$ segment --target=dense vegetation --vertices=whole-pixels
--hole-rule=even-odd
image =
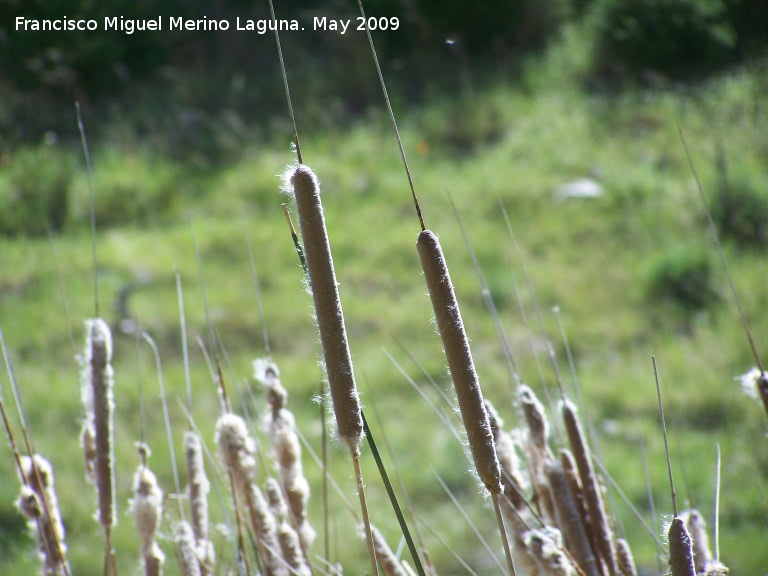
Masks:
[[[402,36],[376,34],[428,226],[441,234],[485,390],[507,421],[513,421],[510,378],[446,192],[452,194],[526,381],[543,395],[537,364],[517,304],[516,284],[522,288],[521,263],[530,275],[564,374],[569,366],[552,306],[559,305],[588,410],[598,429],[607,468],[650,523],[639,440],[648,458],[657,514],[670,509],[649,355],[659,359],[681,496],[711,516],[716,441],[723,451],[720,555],[735,573],[755,574],[766,567],[762,486],[768,472],[764,413],[732,380],[754,364],[713,245],[676,126],[683,127],[707,193],[734,279],[761,353],[765,350],[765,223],[768,219],[768,73],[763,2],[623,1],[555,2],[543,23],[530,2],[503,3],[511,12],[488,14],[426,1],[371,3],[369,12],[402,15]],[[273,38],[214,35],[77,37],[77,42],[14,33],[4,28],[3,89],[7,96],[0,177],[0,231],[4,265],[0,275],[0,315],[37,448],[53,461],[72,563],[77,574],[101,574],[100,543],[91,494],[84,495],[78,432],[80,411],[75,353],[82,352],[83,320],[94,314],[88,186],[71,100],[81,98],[93,155],[102,314],[114,328],[120,523],[115,537],[123,574],[134,569],[138,537],[124,511],[136,458],[133,442],[140,439],[138,381],[142,380],[152,464],[168,493],[173,487],[151,357],[128,333],[125,320],[135,318],[159,343],[175,430],[187,427],[176,400],[185,394],[173,269],[182,273],[189,334],[208,335],[190,223],[194,226],[207,285],[211,316],[227,351],[231,386],[252,386],[256,400],[244,402],[255,414],[263,412],[263,391],[250,380],[252,359],[264,355],[261,322],[247,254],[252,246],[270,342],[300,428],[319,452],[320,414],[312,399],[321,384],[311,306],[282,213],[278,175],[293,158]],[[435,468],[492,541],[493,517],[478,495],[460,447],[389,360],[384,347],[422,387],[427,380],[397,344],[402,344],[444,386],[447,382],[414,246],[418,229],[400,161],[362,36],[343,38],[307,34],[283,36],[305,160],[322,178],[328,223],[363,401],[378,414],[412,498],[446,540],[481,573],[491,573],[429,468]],[[14,502],[18,488],[11,454],[6,449],[0,471],[0,572],[33,572],[32,546]],[[195,421],[209,444],[217,412],[216,394],[199,348],[192,355]],[[641,566],[655,571],[654,544],[620,500],[615,507]],[[371,462],[364,462],[375,520],[396,545],[398,533]],[[561,198],[562,185],[589,177],[603,189],[597,198]],[[321,526],[320,473],[305,454],[305,469],[313,489],[311,519]],[[331,548],[352,574],[365,561],[363,544]],[[529,293],[522,289],[522,302],[542,367],[546,364]],[[161,9],[150,2],[98,7],[99,11],[181,11],[171,2]],[[221,13],[264,18],[267,8],[222,1]],[[331,450],[334,475],[351,495],[344,452]],[[522,264],[514,254],[498,203],[505,205],[522,250]],[[342,543],[355,530],[339,505],[334,522]],[[27,17],[60,13],[55,3],[25,3]],[[450,573],[456,562],[433,541],[442,573]],[[311,10],[354,14],[354,7],[331,3]],[[8,1],[3,6],[2,26],[23,9]],[[64,74],[43,75],[55,50]],[[302,10],[297,2],[277,6],[287,17]]]

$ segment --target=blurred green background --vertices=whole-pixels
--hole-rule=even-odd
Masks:
[[[373,33],[427,224],[441,236],[484,388],[510,428],[516,427],[511,378],[448,195],[456,203],[524,379],[541,396],[555,385],[521,265],[530,277],[563,373],[570,374],[554,306],[560,306],[587,411],[597,427],[606,467],[650,525],[671,511],[650,356],[659,360],[679,495],[712,522],[716,442],[723,452],[720,555],[736,574],[766,573],[768,554],[763,545],[768,519],[763,490],[768,469],[764,412],[733,380],[754,364],[679,136],[684,129],[759,353],[765,353],[768,190],[768,6],[758,0],[567,0],[484,2],[389,0],[364,4],[369,16],[399,17],[400,30]],[[139,540],[126,512],[140,431],[138,382],[142,383],[152,464],[166,493],[174,492],[154,364],[146,345],[137,346],[126,320],[137,320],[160,346],[178,457],[186,420],[177,400],[185,396],[174,270],[181,274],[191,349],[194,418],[210,446],[219,405],[196,335],[209,340],[191,227],[195,230],[213,321],[226,351],[225,374],[240,414],[247,408],[266,454],[270,445],[261,428],[265,395],[251,377],[251,360],[264,355],[264,325],[301,431],[320,453],[318,346],[311,306],[282,211],[279,176],[295,157],[273,34],[247,32],[25,33],[14,29],[15,18],[190,17],[267,19],[269,4],[232,1],[5,2],[0,5],[0,317],[37,450],[53,461],[74,574],[101,574],[101,540],[79,446],[79,370],[74,356],[82,351],[83,323],[94,311],[88,180],[73,103],[80,101],[93,159],[100,312],[114,329],[119,517],[116,545],[122,574],[136,572]],[[496,570],[432,474],[436,469],[496,550],[493,512],[470,475],[461,447],[388,357],[388,353],[436,404],[441,402],[426,376],[451,393],[415,249],[418,224],[365,35],[306,31],[281,34],[304,160],[319,176],[358,381],[373,432],[388,439],[417,514],[481,575]],[[305,450],[304,466],[312,487],[311,520],[320,535],[314,552],[341,561],[350,574],[366,570],[365,546],[356,539],[353,518],[335,495],[329,533],[322,528],[321,473]],[[18,487],[12,452],[0,450],[0,573],[34,573],[34,545],[15,506]],[[627,535],[644,573],[658,573],[653,540],[615,493],[615,522]],[[399,532],[370,456],[363,460],[374,520],[397,549]],[[355,2],[289,2],[276,3],[278,18],[357,17]],[[355,501],[349,461],[338,445],[331,452],[333,474],[348,499]],[[449,551],[422,526],[440,574],[465,573]],[[640,444],[648,460],[656,517],[650,514]],[[265,314],[262,323],[248,254],[252,250]],[[499,204],[505,207],[521,248],[522,261],[515,252]],[[170,502],[161,544],[172,559]],[[217,533],[216,544],[225,566],[232,562],[225,535]],[[215,525],[227,524],[216,491],[211,494]],[[0,379],[5,406],[13,407],[9,381]]]

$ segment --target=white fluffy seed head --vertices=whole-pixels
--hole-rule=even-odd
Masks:
[[[243,487],[250,483],[254,478],[256,473],[255,444],[248,432],[245,421],[239,416],[231,413],[226,413],[220,417],[216,425],[215,434],[215,441],[219,450],[219,456],[224,466],[232,471],[233,476],[238,486]]]
[[[163,493],[158,485],[156,477],[148,467],[140,465],[134,476],[133,486],[134,496],[130,503],[130,509],[133,514],[138,533],[146,547],[150,546],[154,538],[161,519],[162,511]]]
[[[176,555],[180,570],[182,576],[201,576],[201,570],[195,544],[193,531],[189,523],[185,521],[180,521],[176,527],[175,542]]]

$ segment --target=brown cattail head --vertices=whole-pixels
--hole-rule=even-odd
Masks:
[[[616,543],[618,560],[620,573],[624,576],[638,576],[637,570],[632,552],[628,543],[624,538],[617,538]]]
[[[506,501],[517,510],[523,510],[527,505],[524,498],[525,482],[521,473],[520,464],[513,439],[509,433],[503,430],[504,423],[490,401],[486,399],[485,404],[490,426],[494,439],[496,452],[502,475],[503,493],[505,497],[502,503],[502,509]]]
[[[359,454],[359,445],[363,437],[363,426],[360,403],[355,381],[335,272],[320,197],[320,185],[314,173],[308,166],[301,165],[286,172],[286,189],[293,192],[297,205],[309,279],[322,346],[324,359],[339,437],[345,441],[354,455]]]
[[[462,418],[478,475],[490,492],[497,494],[502,492],[501,472],[488,417],[466,334],[446,262],[437,237],[432,231],[424,230],[418,237],[417,246],[450,372],[454,385]]]
[[[83,369],[81,391],[85,414],[85,428],[82,439],[85,452],[88,475],[95,475],[98,495],[98,510],[97,517],[102,526],[107,529],[117,523],[117,516],[115,512],[115,479],[113,467],[113,414],[114,410],[113,393],[113,370],[111,365],[112,349],[111,333],[107,324],[101,319],[86,320],[86,350],[80,361]],[[92,451],[95,446],[95,463],[91,464],[94,455]],[[91,466],[95,472],[90,471]]]
[[[680,517],[684,522],[692,540],[695,568],[697,573],[705,572],[707,564],[711,562],[713,557],[709,547],[709,543],[706,528],[706,523],[703,517],[698,510],[692,509],[680,512]]]
[[[616,551],[613,535],[609,523],[601,486],[592,464],[590,452],[582,427],[577,417],[576,408],[570,401],[564,400],[561,404],[561,411],[568,439],[577,465],[584,495],[587,505],[593,537],[596,542],[596,552],[607,566],[610,574],[615,575],[618,569]]]
[[[694,563],[692,541],[684,521],[679,517],[674,517],[668,529],[669,551],[670,556],[669,560],[671,571],[671,576],[695,576],[696,574]]]
[[[530,441],[541,451],[547,450],[547,442],[549,435],[549,423],[543,406],[531,389],[525,385],[520,385],[518,391],[519,400],[528,428]]]
[[[561,465],[557,461],[552,461],[547,465],[546,472],[548,481],[555,507],[557,522],[561,532],[565,539],[565,543],[573,558],[582,570],[586,576],[600,576],[600,570],[585,529],[581,515],[571,492],[564,472]]]

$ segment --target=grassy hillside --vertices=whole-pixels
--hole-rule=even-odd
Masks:
[[[682,126],[710,202],[727,189],[717,165],[719,148],[727,161],[727,184],[763,202],[768,194],[768,119],[764,72],[741,70],[692,89],[629,92],[618,96],[591,95],[565,73],[570,57],[556,54],[536,63],[520,84],[434,101],[399,114],[404,143],[427,224],[441,236],[485,393],[511,427],[516,426],[511,378],[448,196],[453,199],[483,271],[524,380],[544,399],[542,380],[553,395],[554,379],[522,274],[525,265],[571,396],[573,386],[554,306],[559,306],[584,400],[583,410],[595,424],[607,469],[648,523],[660,530],[661,516],[671,512],[651,360],[658,358],[680,497],[701,509],[711,524],[717,442],[723,452],[720,555],[736,574],[758,574],[768,563],[763,486],[768,470],[764,413],[733,381],[754,363],[706,224],[701,202],[677,132]],[[252,247],[271,348],[299,427],[319,454],[322,416],[314,399],[322,380],[311,303],[282,212],[279,175],[294,158],[286,139],[245,150],[236,162],[201,174],[132,145],[92,146],[99,219],[97,274],[101,314],[113,326],[119,523],[115,539],[121,574],[134,573],[139,543],[126,508],[137,459],[133,444],[145,435],[155,454],[150,461],[166,493],[174,492],[155,369],[149,348],[119,329],[118,296],[128,290],[124,309],[158,342],[180,464],[184,381],[174,269],[181,273],[189,334],[195,422],[211,448],[218,407],[215,389],[195,337],[209,341],[191,226],[197,238],[212,320],[225,350],[224,375],[238,413],[249,412],[255,433],[263,436],[264,393],[252,378],[251,360],[266,355],[248,251]],[[494,550],[498,548],[493,512],[470,473],[460,445],[388,358],[389,353],[436,404],[441,402],[426,376],[452,395],[415,247],[418,225],[391,129],[382,113],[347,130],[301,134],[304,159],[321,177],[325,210],[359,384],[374,433],[387,438],[417,514],[481,575],[496,571],[433,475],[435,469],[465,506]],[[53,239],[17,237],[1,240],[0,317],[37,450],[53,462],[74,574],[101,574],[102,536],[93,516],[95,497],[85,482],[79,442],[79,369],[74,357],[84,346],[83,320],[95,313],[86,174],[76,152],[53,148],[46,152],[74,164],[69,225]],[[724,237],[725,255],[760,352],[765,352],[765,249],[757,237],[748,245]],[[320,534],[314,551],[320,555],[327,536],[331,558],[355,574],[367,567],[364,542],[356,538],[353,517],[334,494],[330,534],[322,533],[321,473],[305,450],[303,463],[312,488],[311,521]],[[4,448],[0,461],[0,573],[26,574],[34,571],[33,547],[15,505],[18,488],[12,453]],[[656,570],[653,541],[620,498],[610,489],[616,516],[645,572]],[[397,548],[399,533],[371,457],[364,448],[364,471],[374,520]],[[590,199],[559,199],[555,191],[564,184],[587,176],[599,182],[604,194]],[[355,493],[346,454],[337,445],[329,452],[334,476],[349,501]],[[465,573],[451,554],[424,531],[440,575]],[[647,457],[657,517],[650,517],[639,441]],[[499,205],[505,206],[523,254],[516,256]],[[222,534],[214,538],[220,558],[231,566],[232,548]],[[226,524],[219,489],[211,494],[215,524]],[[146,431],[140,429],[139,385],[143,388]],[[4,402],[13,405],[7,378],[2,378]],[[526,329],[518,309],[516,286],[530,327]],[[125,211],[143,201],[144,213],[129,216]],[[423,374],[408,357],[409,353],[424,366]],[[160,543],[173,556],[168,539]]]

